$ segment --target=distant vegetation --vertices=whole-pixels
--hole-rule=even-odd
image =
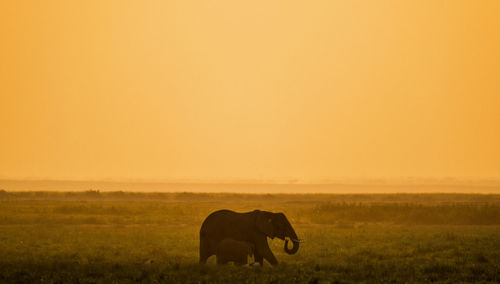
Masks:
[[[340,195],[318,194],[260,194],[160,193],[102,192],[90,190],[85,192],[12,192],[0,191],[0,282],[93,282],[97,281],[144,282],[209,282],[225,281],[257,283],[265,282],[298,283],[312,281],[344,282],[373,280],[407,282],[451,281],[499,282],[500,276],[500,195],[450,194],[350,194]],[[215,267],[212,260],[208,266],[198,266],[198,232],[202,221],[210,212],[224,208],[242,212],[257,209],[284,212],[291,221],[300,237],[305,239],[297,255],[291,256],[284,254],[281,240],[270,241],[271,247],[282,264],[275,269],[268,266],[257,269],[230,267]]]
[[[270,208],[286,212],[295,223],[322,224],[335,224],[340,221],[345,222],[405,224],[416,225],[500,225],[500,195],[448,194],[359,194],[347,195],[315,194],[311,195],[299,194],[272,194],[260,195],[248,194],[184,193],[159,193],[101,192],[94,190],[82,192],[16,192],[12,193],[0,192],[2,203],[0,224],[35,223],[66,224],[76,223],[81,224],[91,221],[103,224],[112,224],[116,223],[139,224],[195,223],[213,210],[221,208],[230,208],[241,211],[262,208]],[[34,206],[23,206],[20,211],[19,204],[31,204]],[[132,201],[131,205],[121,201]],[[100,218],[88,218],[97,216]]]

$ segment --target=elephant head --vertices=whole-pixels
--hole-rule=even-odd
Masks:
[[[256,219],[256,224],[258,229],[267,236],[273,239],[275,237],[285,241],[284,249],[286,253],[290,254],[294,254],[298,251],[301,240],[299,240],[292,226],[283,213],[275,213],[263,211],[256,211],[257,216]],[[288,239],[285,238],[288,238],[292,240],[293,246],[290,250],[288,247]]]

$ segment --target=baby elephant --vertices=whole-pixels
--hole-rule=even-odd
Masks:
[[[220,241],[217,247],[216,252],[216,260],[217,264],[225,264],[232,261],[237,265],[244,265],[248,263],[248,256],[252,256],[254,254],[255,246],[251,243],[242,241],[238,241],[231,239],[225,239]]]

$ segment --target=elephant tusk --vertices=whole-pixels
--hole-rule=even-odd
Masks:
[[[303,239],[293,239],[289,238],[294,242],[296,242],[301,243],[306,241]]]

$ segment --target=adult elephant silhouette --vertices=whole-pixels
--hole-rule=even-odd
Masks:
[[[289,254],[294,254],[298,251],[300,242],[292,226],[283,213],[278,213],[256,210],[251,212],[239,213],[228,210],[220,210],[210,214],[204,221],[200,230],[200,263],[206,263],[207,259],[216,253],[218,243],[225,239],[230,239],[252,243],[255,247],[254,255],[255,261],[263,265],[263,258],[273,265],[277,265],[278,261],[270,249],[267,242],[267,237],[272,238],[276,237],[285,241],[284,248],[285,252]],[[288,238],[292,240],[293,246],[290,250],[288,247]]]

